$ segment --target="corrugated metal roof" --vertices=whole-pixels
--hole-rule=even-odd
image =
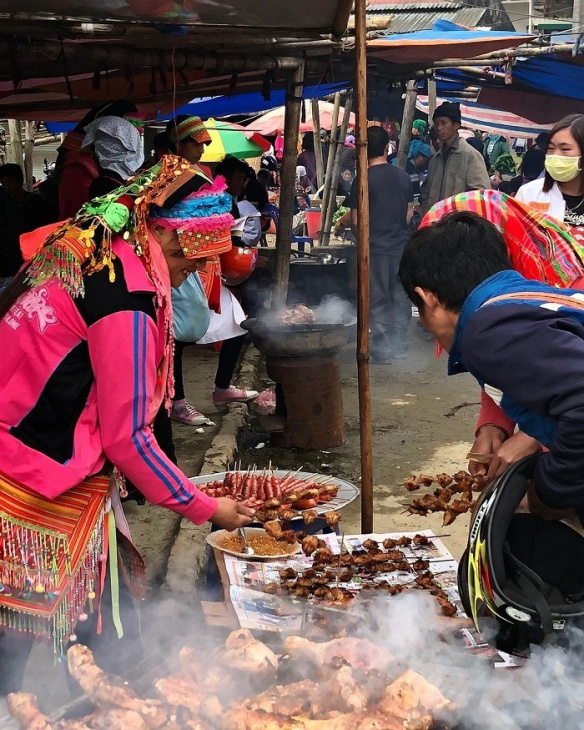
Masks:
[[[438,19],[444,19],[465,26],[472,28],[481,25],[481,20],[487,11],[487,8],[472,8],[464,7],[451,12],[439,11],[433,11],[408,12],[392,10],[393,19],[387,31],[389,34],[408,33],[423,30],[430,30]]]
[[[376,12],[399,9],[412,9],[412,5],[416,9],[422,10],[433,9],[438,9],[456,7],[458,8],[463,7],[463,3],[458,2],[451,0],[369,0],[367,8],[367,12]]]

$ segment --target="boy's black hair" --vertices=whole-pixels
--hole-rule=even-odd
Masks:
[[[457,212],[446,216],[432,226],[419,229],[412,235],[404,250],[399,269],[399,278],[409,298],[419,309],[423,310],[423,301],[415,291],[416,286],[433,292],[443,306],[450,311],[459,312],[469,294],[480,284],[495,273],[513,268],[502,235],[490,222],[473,213],[467,212]]]
[[[24,181],[24,176],[22,168],[18,164],[14,163],[7,163],[0,166],[0,181],[5,178],[9,178],[21,183],[25,182]]]
[[[247,163],[232,156],[228,155],[216,166],[215,174],[228,178],[232,177],[236,172],[243,172],[249,177],[250,166]]]
[[[367,129],[367,157],[371,159],[384,156],[385,149],[389,143],[390,139],[389,135],[386,130],[378,126],[372,126]]]

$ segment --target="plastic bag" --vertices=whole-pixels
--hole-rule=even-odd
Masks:
[[[178,289],[172,289],[173,325],[175,339],[184,342],[195,342],[202,338],[208,329],[210,321],[210,311],[207,298],[200,280],[198,273],[192,273],[182,284]]]

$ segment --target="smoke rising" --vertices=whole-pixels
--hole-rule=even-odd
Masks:
[[[420,673],[460,707],[457,728],[464,730],[570,730],[584,727],[584,631],[569,627],[561,636],[562,645],[533,646],[530,659],[514,668],[495,668],[491,650],[466,649],[460,629],[461,622],[437,615],[435,600],[425,592],[413,591],[385,600],[377,598],[371,607],[372,618],[363,625],[363,636],[383,645],[393,654],[397,662]]]

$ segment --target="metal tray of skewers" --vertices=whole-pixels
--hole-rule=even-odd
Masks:
[[[354,501],[359,495],[358,487],[347,481],[333,476],[298,470],[294,472],[268,469],[248,471],[236,470],[195,477],[190,480],[208,495],[218,497],[228,497],[246,504],[256,509],[261,520],[262,512],[269,513],[266,517],[274,519],[282,509],[291,510],[297,513],[293,520],[302,519],[302,511],[308,509],[314,510],[320,515],[342,509]]]

